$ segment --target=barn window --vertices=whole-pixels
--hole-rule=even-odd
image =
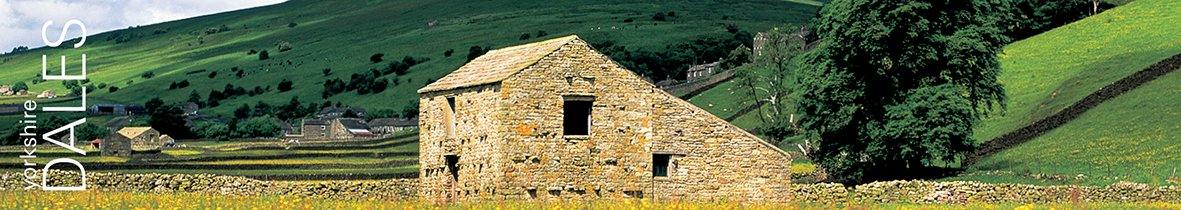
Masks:
[[[456,125],[456,102],[454,97],[447,97],[448,111],[445,117],[446,122],[445,123],[446,127],[447,135],[453,137],[455,132],[454,132]]]
[[[652,159],[653,159],[652,166],[652,172],[654,177],[669,177],[669,171],[671,159],[671,154],[653,154]]]
[[[593,97],[565,97],[563,108],[563,134],[570,136],[584,136],[589,135],[592,124],[591,116],[593,101]]]

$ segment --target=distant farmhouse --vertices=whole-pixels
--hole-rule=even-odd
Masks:
[[[693,66],[687,70],[687,78],[686,80],[690,81],[697,80],[702,78],[706,78],[711,75],[717,72],[720,61],[715,62]]]
[[[509,47],[488,52],[441,79],[420,89],[420,194],[423,198],[438,201],[485,199],[561,199],[634,198],[749,201],[787,199],[791,158],[787,153],[749,133],[691,104],[665,92],[596,51],[578,36],[567,36],[525,45]]]
[[[329,133],[332,139],[343,139],[366,138],[378,137],[370,131],[370,128],[363,119],[351,118],[339,118],[330,121]]]
[[[301,132],[302,138],[309,139],[326,139],[328,136],[328,127],[329,123],[327,120],[315,119],[303,119],[301,125]]]
[[[162,135],[157,131],[149,127],[124,127],[101,141],[100,146],[102,156],[128,156],[134,151],[148,151],[159,150],[165,145],[172,144],[176,141],[167,135]]]

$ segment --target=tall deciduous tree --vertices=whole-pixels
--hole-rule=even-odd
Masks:
[[[803,70],[800,79],[802,95],[797,103],[801,126],[817,138],[816,149],[811,155],[838,182],[853,183],[883,179],[914,177],[915,173],[942,163],[953,163],[973,149],[972,128],[984,114],[1005,101],[1003,88],[996,78],[1000,68],[996,55],[1007,40],[997,23],[1004,15],[996,0],[928,1],[900,0],[873,1],[867,0],[839,0],[828,3],[821,11],[815,30],[820,40],[818,47],[804,55],[809,66]]]

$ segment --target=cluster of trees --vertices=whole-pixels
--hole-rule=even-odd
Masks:
[[[998,8],[1009,10],[1004,12],[1009,15],[1005,17],[999,23],[1004,26],[1004,34],[1014,40],[1020,40],[1084,18],[1115,6],[1109,3],[1101,1],[1075,0],[1010,0],[1006,1],[1000,1],[1002,5],[998,5]]]
[[[367,94],[384,92],[392,83],[396,86],[398,82],[397,76],[390,80],[381,78],[390,74],[400,76],[409,73],[410,68],[422,63],[429,61],[430,59],[425,57],[421,58],[417,58],[410,56],[406,56],[400,60],[390,61],[386,68],[380,71],[371,68],[369,72],[361,73],[353,73],[347,82],[339,78],[328,79],[323,83],[324,89],[321,94],[322,98],[328,98],[337,94],[352,91],[357,91],[357,93],[362,95]],[[325,76],[331,73],[331,70],[325,69]]]
[[[796,106],[801,117],[799,124],[816,148],[807,155],[824,168],[832,180],[849,183],[923,176],[925,172],[958,161],[975,147],[971,130],[984,114],[1005,103],[1003,88],[996,77],[1001,68],[996,56],[1008,39],[1000,23],[1005,20],[1004,9],[994,1],[978,0],[952,1],[915,1],[893,2],[858,0],[840,0],[825,5],[813,26],[819,42],[816,48],[803,55],[798,82],[800,91]]]
[[[735,69],[733,80],[737,84],[735,90],[740,92],[744,97],[738,99],[743,100],[746,105],[763,107],[753,111],[759,116],[760,124],[754,131],[767,137],[773,143],[778,144],[786,138],[799,134],[800,130],[792,121],[793,107],[792,101],[797,86],[795,76],[800,66],[798,58],[806,45],[806,41],[794,31],[795,27],[781,27],[767,32],[767,42],[762,48],[762,53],[753,57],[747,47],[738,47],[731,52],[721,65],[724,69],[739,65]]]
[[[192,123],[192,131],[196,137],[208,139],[224,140],[230,138],[258,138],[277,137],[282,135],[282,130],[278,123],[284,123],[271,116],[259,116],[239,120],[235,119],[229,123],[225,123],[206,121],[197,121]]]
[[[736,31],[727,36],[700,38],[692,41],[667,45],[663,51],[656,52],[643,49],[629,49],[625,46],[616,44],[610,41],[597,42],[592,45],[622,65],[644,76],[656,81],[671,79],[684,80],[687,76],[685,70],[694,65],[718,61],[729,55],[731,51],[741,46],[746,47],[751,46],[752,35],[744,31]]]
[[[273,105],[258,101],[253,107],[244,103],[234,110],[233,117],[226,122],[208,121],[194,121],[186,126],[186,118],[180,105],[176,104],[168,104],[156,97],[143,104],[150,114],[149,125],[163,133],[180,138],[192,138],[196,137],[214,139],[241,138],[278,137],[282,131],[278,123],[283,123],[288,120],[307,117],[315,114],[319,109],[331,105],[331,103],[318,104],[314,102],[307,104],[302,104],[298,97],[292,97],[288,104]]]
[[[270,90],[270,86],[263,87],[261,86],[256,86],[249,90],[242,87],[237,87],[232,84],[226,84],[221,91],[215,90],[211,90],[206,99],[203,101],[201,95],[195,90],[191,91],[188,101],[204,106],[211,107],[216,107],[220,105],[220,101],[244,95],[253,96],[262,94]]]

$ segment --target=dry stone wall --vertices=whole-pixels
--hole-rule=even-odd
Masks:
[[[185,192],[204,193],[220,195],[289,195],[336,199],[367,199],[396,200],[415,199],[418,187],[417,179],[396,179],[365,181],[341,181],[293,182],[263,181],[235,176],[225,176],[206,174],[123,174],[87,172],[87,189],[107,191],[151,192],[156,193]],[[50,171],[49,186],[79,186],[78,173],[73,171]],[[23,190],[26,185],[23,174],[8,172],[0,175],[0,190],[15,191]],[[41,182],[39,176],[36,182]]]
[[[1152,186],[1144,184],[1125,182],[1104,186],[1042,186],[1018,184],[990,184],[966,181],[941,182],[923,181],[886,181],[847,187],[840,184],[792,184],[781,194],[790,195],[788,199],[774,200],[764,200],[759,202],[792,202],[833,204],[856,203],[862,204],[883,203],[958,204],[969,203],[1051,203],[1106,202],[1181,202],[1181,186]],[[213,195],[287,195],[334,199],[363,200],[418,200],[418,182],[414,179],[397,179],[365,181],[277,182],[256,180],[242,177],[201,174],[119,174],[90,172],[88,176],[88,189],[106,191],[148,192],[155,193],[183,192],[202,193]],[[0,191],[21,191],[25,187],[24,178],[20,173],[0,173]],[[51,171],[50,186],[76,186],[78,180],[76,171]]]

